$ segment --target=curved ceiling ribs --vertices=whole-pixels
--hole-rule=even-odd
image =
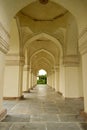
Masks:
[[[29,2],[31,3],[18,12],[17,17],[19,20],[21,29],[19,30],[21,33],[23,55],[24,53],[24,56],[27,49],[27,57],[24,58],[26,58],[28,62],[27,62],[35,72],[42,68],[49,72],[56,66],[58,66],[60,62],[60,57],[63,57],[63,53],[65,48],[65,38],[67,27],[68,25],[67,25],[70,14],[71,15],[69,11],[61,6],[57,3],[55,3],[49,0],[47,3],[48,4],[42,4],[37,0],[38,1]],[[51,9],[52,7],[52,11]]]

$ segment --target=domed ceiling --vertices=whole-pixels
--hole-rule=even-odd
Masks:
[[[57,44],[61,44],[63,43],[58,43],[62,39],[64,38],[64,34],[60,28],[64,28],[64,31],[66,28],[68,15],[68,11],[66,9],[59,5],[55,3],[50,1],[51,0],[38,0],[34,2],[33,2],[24,8],[19,12],[17,16],[18,16],[21,29],[20,29],[23,42],[23,46],[25,46],[25,52],[27,49],[28,53],[28,57],[25,58],[28,58],[28,63],[31,64],[32,68],[38,70],[41,66],[47,70],[51,71],[51,70],[54,66],[54,64],[57,65],[59,64],[60,50],[59,45],[57,45]],[[50,36],[57,40],[58,39],[59,41],[58,40],[56,44],[53,40],[52,41],[48,37]],[[39,34],[48,34],[45,36],[42,35],[36,39],[35,37]],[[30,57],[35,54],[36,55],[32,58]],[[45,57],[48,60],[44,60]],[[59,38],[61,39],[59,40],[58,38]],[[41,51],[41,52],[38,51],[42,50]],[[38,52],[40,53],[35,53]],[[49,54],[50,56],[47,55]],[[45,2],[47,3],[44,3]],[[33,38],[30,38],[31,37]],[[33,39],[35,40],[32,40]]]
[[[52,2],[48,2],[47,4],[42,4],[38,1],[36,2],[35,2],[31,4],[28,5],[28,6],[21,10],[21,12],[25,15],[26,15],[32,19],[39,21],[37,20],[41,21],[40,20],[42,21],[45,20],[43,21],[48,20],[52,20],[62,16],[67,13],[67,10],[62,7],[59,5]]]

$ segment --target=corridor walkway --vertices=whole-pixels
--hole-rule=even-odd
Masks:
[[[83,108],[83,100],[81,99],[66,99],[66,100],[56,93],[52,89],[45,85],[39,85],[31,91],[31,93],[24,93],[25,99],[20,101],[19,100],[9,101],[4,101],[4,105],[8,110],[8,114],[6,118],[1,122],[0,123],[0,130],[87,130],[87,124],[84,118],[81,117],[79,113]]]

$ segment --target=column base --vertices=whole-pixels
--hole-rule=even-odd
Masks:
[[[85,112],[83,111],[85,110],[81,110],[80,115],[85,118],[85,121],[87,121],[87,113]]]
[[[33,90],[33,88],[30,89]]]
[[[32,87],[34,88],[38,85],[36,84]]]
[[[29,88],[28,93],[30,93],[30,89]]]
[[[3,97],[4,100],[15,100],[24,99],[24,95],[20,96],[22,97]]]
[[[55,91],[55,88],[52,88],[53,91]]]
[[[4,118],[5,120],[5,118],[7,114],[7,109],[3,109],[0,113],[0,120],[1,122]]]
[[[23,93],[30,93],[30,90],[26,90],[28,91],[23,91]]]
[[[24,100],[24,98],[25,100],[24,95],[21,95],[19,98],[19,100]]]
[[[61,97],[62,96],[64,95],[62,93],[58,91],[58,93]]]

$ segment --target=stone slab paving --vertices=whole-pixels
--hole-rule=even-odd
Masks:
[[[8,111],[7,116],[1,123],[0,121],[0,130],[87,130],[87,123],[84,118],[80,116],[80,112],[83,108],[83,100],[81,99],[65,99],[56,93],[50,88],[46,86],[40,85],[39,85],[30,92],[32,93],[26,93],[24,94],[25,98],[25,100],[20,100],[6,101],[5,100],[3,104],[5,108],[7,108]]]

